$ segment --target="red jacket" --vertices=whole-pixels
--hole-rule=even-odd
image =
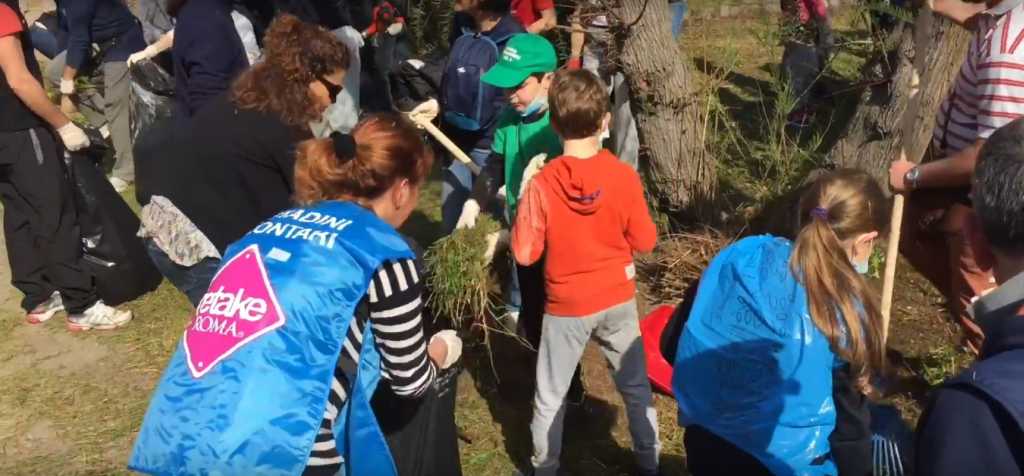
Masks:
[[[547,294],[546,313],[563,317],[580,317],[592,314],[628,301],[635,296],[635,281],[634,252],[651,252],[656,244],[657,231],[649,213],[639,175],[607,150],[603,150],[587,160],[563,155],[550,162],[531,180],[520,203],[512,233],[512,248],[516,261],[523,265],[534,264],[545,254],[545,277]]]

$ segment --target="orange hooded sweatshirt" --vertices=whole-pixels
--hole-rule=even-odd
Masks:
[[[529,183],[518,210],[512,233],[512,248],[516,261],[523,265],[531,265],[545,255],[546,313],[562,317],[580,317],[590,315],[629,301],[635,294],[635,269],[632,256],[636,252],[651,252],[655,246],[657,234],[655,225],[650,217],[640,178],[637,173],[607,150],[603,150],[587,160],[563,155],[548,163]]]

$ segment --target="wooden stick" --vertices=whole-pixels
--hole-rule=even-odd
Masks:
[[[911,80],[910,101],[901,121],[902,137],[900,160],[918,160],[922,154],[910,155],[908,151],[908,141],[915,125],[920,103],[921,77],[926,57],[925,47],[930,35],[933,17],[933,0],[928,0],[922,7],[915,22],[913,74]],[[905,201],[905,194],[895,194],[891,218],[890,231],[884,275],[881,308],[883,323],[883,342],[887,340],[889,326],[891,318],[893,297],[898,258]]]
[[[479,175],[481,171],[480,167],[467,155],[457,146],[439,129],[431,121],[416,121],[417,124],[421,126],[437,140],[457,159],[466,165],[474,175]]]

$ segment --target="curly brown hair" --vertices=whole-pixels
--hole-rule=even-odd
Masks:
[[[240,108],[275,114],[285,123],[292,126],[299,126],[319,119],[320,113],[309,94],[308,84],[320,77],[349,67],[350,57],[348,49],[323,27],[303,22],[293,15],[283,14],[276,17],[269,27],[265,36],[264,60],[242,74],[232,86],[232,101]]]

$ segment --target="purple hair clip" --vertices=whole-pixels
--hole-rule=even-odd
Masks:
[[[814,218],[827,222],[829,221],[829,213],[827,209],[822,207],[815,207],[810,211],[810,215]]]

